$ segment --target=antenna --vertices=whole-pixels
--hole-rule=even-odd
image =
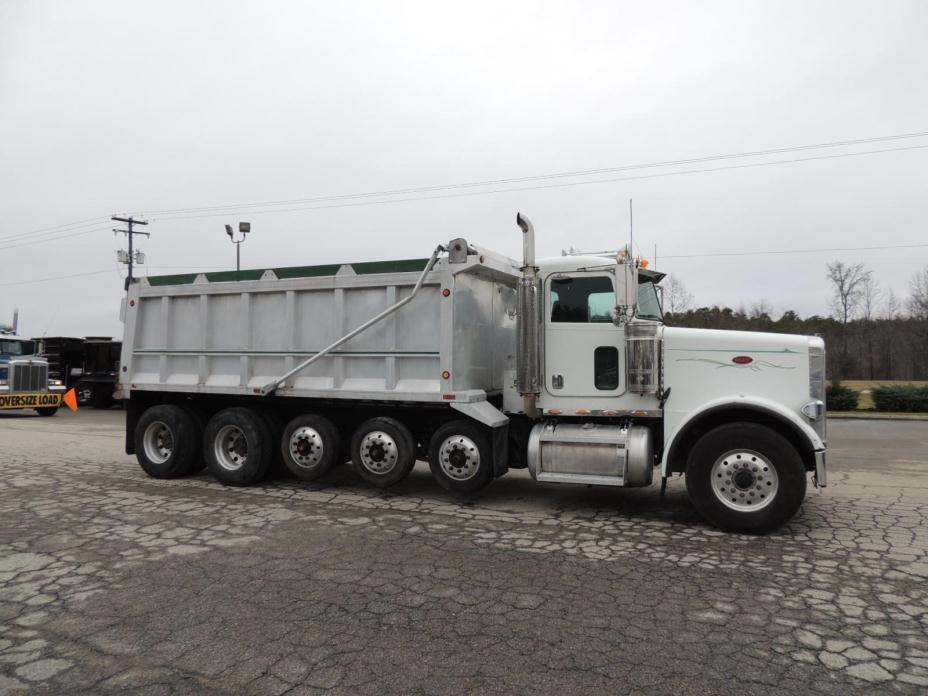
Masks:
[[[629,232],[630,236],[629,253],[630,257],[633,257],[634,253],[633,228],[633,199],[629,198]]]

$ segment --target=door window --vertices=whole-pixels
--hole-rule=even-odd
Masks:
[[[618,388],[619,384],[619,356],[618,349],[613,346],[600,346],[595,349],[594,354],[594,384],[597,390],[614,390]]]
[[[558,323],[611,323],[612,319],[611,312],[616,306],[615,294],[611,278],[604,276],[585,276],[553,278],[550,283],[551,311],[550,321]]]

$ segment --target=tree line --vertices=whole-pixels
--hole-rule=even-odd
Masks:
[[[828,352],[828,379],[879,380],[928,380],[928,266],[911,278],[908,297],[899,297],[891,290],[885,292],[864,264],[847,264],[837,261],[827,265],[827,277],[832,291],[831,314],[801,318],[795,311],[787,310],[776,318],[770,305],[765,300],[752,305],[750,309],[713,306],[697,306],[692,295],[678,278],[671,276],[664,282],[664,301],[665,319],[668,325],[697,328],[758,331],[823,336]]]

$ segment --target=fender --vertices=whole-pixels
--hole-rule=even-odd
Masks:
[[[791,428],[794,433],[809,446],[812,452],[825,450],[825,443],[810,425],[801,418],[799,414],[786,408],[780,403],[762,398],[731,395],[713,400],[703,405],[699,410],[688,413],[674,430],[665,435],[664,457],[661,463],[662,476],[666,477],[670,475],[669,464],[674,459],[675,449],[683,439],[690,427],[706,416],[733,408],[756,411],[772,417]]]

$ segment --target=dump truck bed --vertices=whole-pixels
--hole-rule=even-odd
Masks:
[[[126,326],[121,361],[120,390],[125,397],[138,390],[226,394],[258,394],[262,388],[411,293],[426,266],[426,259],[281,268],[143,278],[129,287],[124,316]],[[503,389],[504,372],[514,370],[516,262],[481,249],[462,260],[441,259],[426,276],[421,290],[409,303],[287,380],[276,392],[277,396],[403,401],[479,400]]]

